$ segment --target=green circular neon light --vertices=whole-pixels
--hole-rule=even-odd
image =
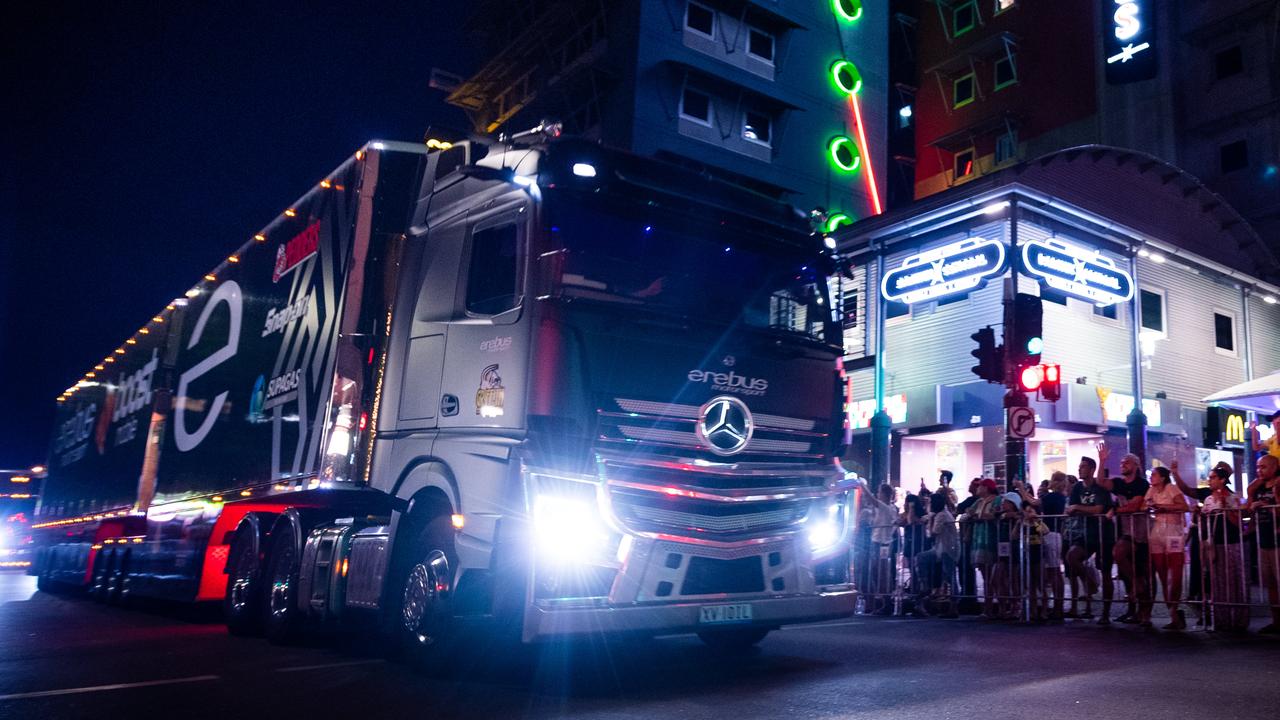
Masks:
[[[863,9],[861,0],[833,0],[832,4],[835,14],[842,19],[848,22],[852,22],[857,20],[861,17]]]
[[[829,216],[825,225],[824,232],[829,233],[833,232],[841,226],[852,224],[853,220],[850,216],[842,212],[838,212]]]
[[[833,82],[839,91],[851,95],[859,93],[862,87],[862,79],[859,71],[851,61],[841,59],[834,62],[830,69]]]
[[[846,172],[853,172],[859,169],[861,161],[861,156],[856,144],[852,139],[846,136],[837,136],[829,142],[828,150],[832,163],[839,169]]]

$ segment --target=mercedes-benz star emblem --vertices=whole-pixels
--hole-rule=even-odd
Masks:
[[[697,434],[713,453],[726,456],[739,453],[745,448],[753,433],[753,421],[751,413],[744,402],[736,397],[721,396],[712,399],[702,406],[697,427]]]

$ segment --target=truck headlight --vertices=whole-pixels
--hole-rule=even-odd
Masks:
[[[579,563],[600,557],[608,543],[609,533],[601,520],[598,508],[593,498],[547,494],[540,494],[535,497],[533,507],[533,528],[537,547],[542,557],[562,563]]]
[[[818,505],[812,509],[806,522],[807,535],[811,551],[816,557],[834,549],[845,540],[847,525],[847,515],[845,505],[846,496],[842,496],[823,505]]]

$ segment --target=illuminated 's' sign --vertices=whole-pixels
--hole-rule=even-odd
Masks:
[[[1103,22],[1103,39],[1106,79],[1109,84],[1121,84],[1150,79],[1156,76],[1157,62],[1156,51],[1153,46],[1155,39],[1155,0],[1103,0],[1102,16]]]
[[[1102,306],[1128,301],[1134,296],[1133,279],[1123,270],[1117,267],[1114,262],[1097,252],[1067,244],[1056,239],[1043,240],[1031,240],[1022,245],[1022,265],[1026,271],[1054,289],[1093,303]]]
[[[910,257],[897,268],[886,273],[881,284],[882,295],[887,300],[909,304],[927,301],[972,290],[983,284],[986,280],[1003,273],[1005,261],[1005,246],[1002,242],[981,238],[970,238]]]

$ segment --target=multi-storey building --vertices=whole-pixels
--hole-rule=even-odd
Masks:
[[[1112,442],[1118,458],[1131,435],[1126,423],[1138,397],[1146,418],[1145,448],[1148,461],[1179,459],[1188,468],[1244,444],[1243,424],[1206,405],[1204,398],[1237,383],[1280,370],[1280,266],[1254,230],[1228,204],[1192,176],[1150,155],[1091,145],[1002,169],[851,227],[840,236],[842,251],[852,258],[852,280],[843,280],[845,300],[862,309],[846,332],[851,388],[852,467],[867,472],[873,444],[868,428],[876,407],[876,360],[882,370],[883,405],[892,423],[889,475],[913,487],[919,477],[932,484],[941,468],[963,477],[999,475],[1005,458],[1003,388],[975,377],[972,333],[990,324],[999,337],[1009,276],[1016,270],[1019,291],[1039,295],[1043,309],[1043,361],[1061,365],[1063,397],[1055,402],[1031,401],[1040,422],[1027,450],[1029,478],[1038,481],[1057,469],[1072,472],[1098,441]]]
[[[887,9],[882,4],[848,0],[564,0],[558,2],[491,0],[479,4],[465,31],[484,46],[487,60],[477,71],[452,83],[436,72],[437,85],[449,89],[448,101],[465,109],[478,132],[516,132],[548,118],[562,120],[568,132],[593,137],[613,146],[691,166],[809,210],[819,206],[855,219],[878,212],[882,196],[885,123]]]
[[[897,18],[914,29],[915,102],[908,110],[914,134],[915,156],[890,158],[898,167],[914,167],[914,195],[921,198],[1020,162],[1071,146],[1098,143],[1149,153],[1189,172],[1231,203],[1273,248],[1280,247],[1280,0],[1224,0],[1214,3],[1161,0],[1096,0],[1092,2],[1054,3],[1020,0],[903,0]],[[899,63],[902,51],[890,54]]]

